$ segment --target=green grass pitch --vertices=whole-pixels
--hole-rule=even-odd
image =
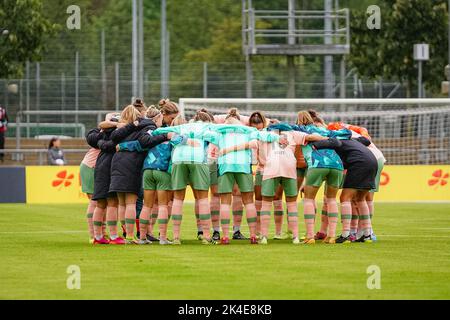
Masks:
[[[374,224],[379,242],[370,244],[295,246],[288,241],[270,241],[268,246],[252,246],[245,242],[234,241],[230,246],[203,246],[196,240],[195,221],[191,206],[187,204],[182,226],[183,246],[163,247],[155,244],[148,246],[93,246],[88,244],[85,220],[85,206],[79,205],[50,206],[24,205],[0,205],[0,250],[1,254],[0,299],[445,299],[450,299],[450,204],[377,204]],[[78,265],[81,270],[81,290],[69,290],[66,286],[68,265]],[[371,265],[379,266],[381,273],[381,289],[369,290],[366,284],[368,276],[367,269]],[[299,221],[303,233],[303,219]]]

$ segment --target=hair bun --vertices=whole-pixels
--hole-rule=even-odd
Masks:
[[[226,119],[230,118],[234,118],[238,120],[240,120],[240,115],[238,109],[234,107],[235,108],[230,108],[228,111],[228,113],[226,117]]]
[[[136,98],[133,104],[133,105],[138,106],[144,106],[144,103],[142,99],[138,98]]]
[[[171,101],[168,99],[164,99],[160,100],[158,105],[161,107],[162,107],[169,103]]]
[[[318,115],[317,111],[312,109],[309,109],[308,111],[311,116],[313,117],[317,117]]]
[[[237,108],[231,108],[229,111],[229,115],[232,116],[236,116],[238,115],[238,111]]]

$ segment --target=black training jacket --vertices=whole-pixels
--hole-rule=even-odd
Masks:
[[[111,196],[109,193],[111,162],[116,150],[115,145],[110,139],[111,135],[115,128],[112,128],[102,131],[96,128],[89,131],[86,136],[87,143],[93,148],[100,149],[100,153],[97,159],[94,174],[94,193],[92,199],[94,200],[105,199]]]
[[[142,177],[142,171],[143,163],[147,153],[131,152],[124,151],[126,152],[119,152],[114,155],[111,166],[111,175],[110,192],[133,193],[138,194],[141,187]],[[167,135],[150,136],[148,132],[158,129],[153,121],[148,119],[140,119],[138,126],[130,124],[113,132],[110,139],[116,144],[124,142],[140,140],[144,137],[148,140],[146,145],[151,148],[167,140]]]

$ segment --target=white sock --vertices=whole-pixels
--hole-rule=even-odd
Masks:
[[[236,226],[233,226],[233,232],[236,233],[238,231],[240,231],[240,227]]]
[[[348,231],[342,231],[342,236],[344,237],[348,237],[350,234],[350,232]]]
[[[216,232],[220,232],[220,227],[215,227],[214,230]]]

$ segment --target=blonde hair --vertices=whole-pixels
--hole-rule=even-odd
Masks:
[[[126,107],[125,108],[122,112],[120,118],[120,122],[123,123],[132,123],[138,120],[141,116],[140,112],[132,105],[130,105]]]
[[[225,120],[225,124],[238,125],[242,125],[242,124],[239,119],[232,117],[230,117]]]
[[[240,116],[239,112],[237,108],[231,108],[228,112],[227,117],[226,115],[226,119],[233,118],[238,119],[236,120],[240,120]]]
[[[297,120],[297,125],[312,125],[314,124],[314,120],[313,119],[308,111],[301,111],[298,113]]]
[[[170,115],[177,114],[179,113],[179,109],[176,103],[173,102],[168,99],[161,99],[159,103],[159,108],[162,114],[165,115]]]
[[[146,115],[147,118],[151,119],[157,117],[159,115],[161,115],[161,111],[159,110],[154,106],[150,106],[147,110]]]
[[[182,125],[187,123],[186,119],[183,116],[179,115],[172,121],[171,127],[172,126],[177,126]]]

